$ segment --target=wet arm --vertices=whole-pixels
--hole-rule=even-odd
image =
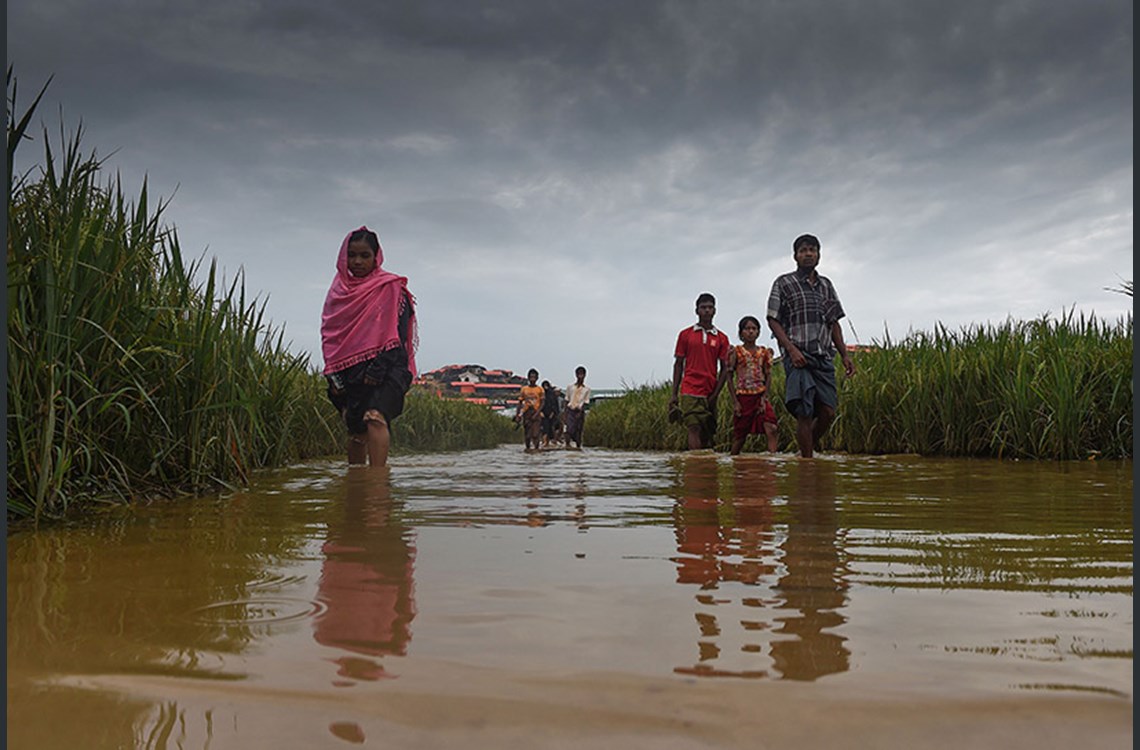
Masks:
[[[683,377],[685,365],[685,361],[684,357],[675,357],[673,371],[672,388],[671,403],[677,402],[679,394],[679,388]]]
[[[831,326],[831,338],[841,358],[844,368],[845,374],[849,377],[855,373],[855,364],[848,351],[844,341],[841,327],[839,321],[834,321]]]
[[[715,402],[729,377],[729,370],[727,366],[727,360],[719,360],[719,371],[715,386],[711,395],[711,400]]]
[[[401,302],[398,320],[398,335],[402,346],[409,352],[411,348],[409,339],[411,319],[414,313],[414,309],[412,303],[409,293],[405,292],[404,297]]]
[[[768,316],[767,321],[774,336],[782,349],[790,359],[792,363],[795,367],[802,367],[806,364],[806,360],[803,354],[791,341],[781,323],[776,319]]]
[[[730,351],[725,369],[727,375],[725,379],[727,385],[734,411],[735,412],[739,411],[739,403],[736,394],[736,379],[735,375],[737,363],[737,356],[735,348]]]

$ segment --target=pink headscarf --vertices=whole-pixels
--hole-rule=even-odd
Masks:
[[[347,267],[347,251],[349,239],[354,232],[350,232],[342,242],[336,264],[337,271],[326,297],[321,318],[322,352],[325,363],[324,374],[332,373],[371,359],[378,353],[400,346],[398,323],[403,304],[413,305],[409,321],[407,353],[409,370],[416,376],[415,355],[417,344],[414,298],[407,288],[407,278],[382,269],[383,250],[378,248],[376,269],[364,277],[353,276]],[[358,231],[368,229],[363,226]]]

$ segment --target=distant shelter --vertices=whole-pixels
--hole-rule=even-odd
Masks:
[[[526,377],[514,374],[510,369],[489,369],[477,364],[449,365],[420,375],[416,384],[433,390],[438,397],[460,399],[485,405],[496,411],[513,411],[521,387],[527,383]]]

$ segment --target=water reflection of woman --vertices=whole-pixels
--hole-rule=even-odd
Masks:
[[[826,675],[848,671],[850,653],[844,644],[846,639],[832,630],[847,621],[840,611],[847,602],[846,585],[839,537],[834,484],[834,467],[823,461],[798,462],[796,489],[788,495],[789,521],[782,554],[783,573],[776,583],[777,609],[789,611],[775,617],[775,634],[782,637],[772,642],[771,651],[775,666],[785,679],[810,681]]]
[[[402,522],[400,505],[392,499],[387,471],[365,469],[352,471],[345,479],[345,499],[340,507],[334,504],[335,519],[329,525],[317,596],[327,609],[314,620],[314,638],[320,644],[350,652],[334,660],[340,676],[352,680],[374,680],[388,676],[382,664],[373,657],[404,655],[411,637],[410,624],[415,615],[413,571],[415,548],[411,529]]]

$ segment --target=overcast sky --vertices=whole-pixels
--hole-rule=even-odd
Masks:
[[[735,342],[740,315],[762,316],[774,276],[793,269],[791,240],[807,231],[822,239],[821,273],[831,278],[847,311],[846,339],[867,344],[944,324],[952,328],[1075,310],[1114,321],[1132,310],[1132,298],[1105,290],[1133,277],[1133,13],[1131,0],[968,0],[664,2],[479,2],[8,0],[8,54],[24,104],[54,75],[39,116],[48,128],[83,123],[86,142],[135,193],[146,175],[152,192],[172,199],[165,215],[187,254],[214,256],[230,276],[243,268],[248,292],[268,297],[268,314],[297,350],[321,365],[318,317],[345,233],[364,223],[379,233],[388,269],[408,276],[419,303],[422,371],[457,362],[527,371],[565,387],[583,363],[595,388],[634,386],[670,378],[676,333],[694,320],[695,296],[708,290],[718,297],[717,321]],[[21,146],[24,163],[40,155],[38,142]]]

